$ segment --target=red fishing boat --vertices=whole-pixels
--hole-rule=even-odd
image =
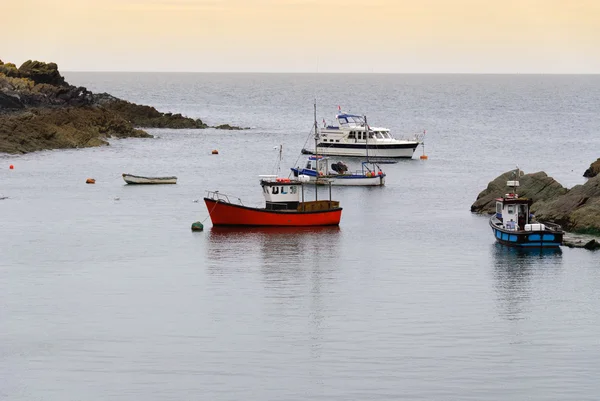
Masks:
[[[214,191],[209,191],[204,200],[210,216],[213,226],[330,226],[339,225],[342,211],[338,201],[331,200],[331,190],[329,200],[304,201],[304,186],[308,181],[308,177],[301,177],[297,180],[292,180],[288,178],[278,178],[274,176],[261,176],[260,182],[266,202],[265,208],[244,206],[240,199]]]
[[[339,225],[342,211],[338,201],[331,200],[331,181],[329,185],[329,200],[317,200],[318,191],[315,184],[315,201],[304,201],[304,185],[310,181],[310,177],[300,173],[296,179],[284,178],[279,178],[275,175],[266,175],[260,176],[260,183],[266,203],[264,208],[249,207],[242,204],[240,198],[235,198],[237,203],[231,202],[230,196],[215,192],[209,191],[204,200],[208,210],[213,226],[269,226],[273,227],[298,226],[334,226]],[[316,104],[315,102],[314,119],[315,145],[319,137],[316,119]],[[282,149],[280,145],[279,154],[279,163],[281,163]]]

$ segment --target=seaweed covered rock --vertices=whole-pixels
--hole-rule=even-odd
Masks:
[[[185,128],[207,128],[207,126],[202,120],[185,117],[180,114],[164,113],[160,112],[153,107],[144,105],[139,105],[123,100],[116,98],[111,99],[105,96],[98,97],[97,101],[107,109],[116,112],[136,126],[147,128],[172,128],[176,129]]]
[[[0,118],[0,152],[11,153],[24,153],[46,149],[75,148],[98,146],[108,144],[106,139],[113,137],[119,138],[132,137],[152,137],[143,131],[135,129],[130,123],[118,115],[102,108],[88,107],[80,107],[76,108],[46,109],[29,109],[23,112],[5,115]]]
[[[134,129],[134,127],[151,128],[208,128],[202,120],[185,117],[178,113],[163,113],[150,106],[134,104],[105,93],[95,94],[85,88],[69,85],[59,71],[57,64],[28,60],[18,68],[13,64],[0,61],[0,152],[22,153],[36,150],[104,145],[107,137],[150,136],[143,131]],[[225,129],[242,129],[225,124],[216,128]]]
[[[20,77],[30,79],[37,84],[48,84],[58,86],[68,85],[65,80],[59,72],[57,64],[52,62],[48,63],[37,61],[28,60],[21,65],[18,69]]]

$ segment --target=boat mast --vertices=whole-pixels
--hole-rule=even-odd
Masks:
[[[318,131],[317,118],[316,103],[316,99],[315,97],[314,106],[314,128],[315,132],[314,136],[315,142],[315,170],[316,174],[315,181],[315,201],[319,200],[318,199],[318,186],[317,181],[319,177],[318,151],[317,147],[318,143],[319,136]]]

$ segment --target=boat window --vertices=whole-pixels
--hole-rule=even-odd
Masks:
[[[337,142],[341,142],[338,140],[334,141]]]
[[[515,205],[508,205],[507,213],[510,214],[514,214],[515,212]]]
[[[377,138],[381,139],[385,138],[384,137],[381,132],[376,132]]]
[[[351,139],[355,139],[355,133],[356,132],[352,131],[348,134],[348,138]]]
[[[374,133],[373,132],[369,132],[368,136],[369,134],[369,138],[373,138]]]
[[[501,214],[502,212],[502,203],[498,202],[496,204],[496,213]]]

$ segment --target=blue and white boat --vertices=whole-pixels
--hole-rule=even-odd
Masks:
[[[522,198],[516,193],[516,189],[519,185],[519,181],[516,180],[512,181],[507,181],[507,186],[513,187],[513,191],[500,198],[496,198],[496,212],[490,219],[489,223],[493,231],[496,241],[505,245],[517,247],[530,248],[555,248],[562,245],[564,232],[560,226],[555,224],[538,222],[532,222],[532,216],[529,211],[529,209],[533,201],[527,198]],[[517,177],[519,177],[519,171],[517,168]]]
[[[321,156],[313,156],[308,157],[304,168],[299,167],[291,168],[294,177],[298,177],[302,175],[309,177],[310,181],[315,182],[320,185],[355,186],[384,186],[386,175],[376,163],[365,162],[361,163],[361,169],[353,172],[349,171],[348,167],[345,163],[341,161],[329,164],[329,158]]]

